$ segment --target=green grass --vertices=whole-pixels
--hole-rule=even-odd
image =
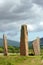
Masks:
[[[24,56],[17,55],[13,56],[0,56],[0,65],[43,65],[43,56]]]
[[[43,49],[41,49],[41,53],[40,56],[20,56],[20,54],[18,53],[11,53],[9,54],[8,52],[8,56],[4,56],[1,52],[0,57],[0,65],[43,65]],[[29,53],[33,53],[33,50],[31,49],[29,49]]]

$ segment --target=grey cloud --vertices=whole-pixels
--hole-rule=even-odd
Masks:
[[[33,0],[33,2],[43,7],[43,0]]]
[[[1,9],[0,14],[0,20],[15,20],[13,21],[23,20],[24,18],[24,20],[28,18],[29,17],[25,14],[21,14],[25,12],[26,14],[29,9],[29,8],[33,7],[32,6],[28,0],[26,1],[27,0],[22,0],[21,3],[20,7],[19,5],[12,11],[14,12],[9,12],[9,9],[13,7],[14,6],[13,2],[7,2],[7,4],[5,4],[5,6]],[[10,1],[11,0],[9,0],[9,1]]]
[[[34,11],[32,10],[33,5],[35,2],[36,4],[41,4],[41,2],[43,3],[41,0],[20,0],[20,4],[17,4],[17,3],[16,4],[14,0],[4,0],[5,2],[2,7],[0,7],[0,26],[1,26],[0,31],[4,32],[3,31],[8,31],[11,30],[12,31],[12,30],[15,30],[16,33],[16,30],[18,30],[18,24],[20,26],[21,24],[23,24],[23,23],[27,23],[27,24],[35,24],[37,26],[37,24],[39,24],[39,23],[41,20],[40,20],[41,18],[40,18],[40,15],[38,15],[38,14],[34,13]],[[42,29],[39,27],[39,28],[38,27],[34,31],[39,31],[39,30],[43,30],[43,29]],[[14,22],[15,23],[16,22],[17,25],[14,24],[10,24],[10,23],[13,23]],[[15,7],[15,6],[17,6]],[[19,24],[19,23],[21,23]],[[41,2],[40,1],[41,1]],[[38,3],[39,2],[39,3]],[[43,11],[43,10],[42,11]],[[39,13],[40,14],[40,13]],[[9,24],[9,25],[8,24]]]
[[[8,32],[7,35],[13,37],[14,35],[14,37],[18,35],[18,31],[14,32],[13,30],[12,32]]]
[[[32,6],[32,3],[28,0],[21,0],[21,5],[16,8],[17,9],[12,12],[17,13],[21,13],[25,12],[25,14],[28,10],[29,12],[29,10]]]

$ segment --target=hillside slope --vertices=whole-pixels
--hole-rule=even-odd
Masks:
[[[8,45],[13,46],[19,47],[20,46],[20,42],[9,40],[8,41]],[[40,45],[43,46],[43,38],[41,38],[40,41]],[[0,39],[0,46],[3,46],[3,39]],[[29,46],[32,47],[32,42],[34,41],[30,41],[29,43],[28,41]]]

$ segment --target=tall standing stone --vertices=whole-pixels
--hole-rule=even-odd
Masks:
[[[27,26],[26,25],[22,25],[21,29],[21,33],[20,44],[20,55],[27,56],[28,54],[28,35]]]
[[[4,49],[4,55],[6,55],[7,57],[8,53],[7,42],[7,40],[6,35],[3,35],[3,39]]]
[[[38,37],[37,39],[33,41],[33,50],[35,55],[40,55],[40,39]]]

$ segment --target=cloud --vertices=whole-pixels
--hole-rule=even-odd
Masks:
[[[43,26],[43,22],[40,22],[40,26]]]
[[[17,33],[17,36],[19,31],[20,33],[21,25],[26,24],[27,24],[28,30],[31,32],[43,31],[43,26],[42,28],[43,24],[42,26],[43,20],[43,0],[42,1],[40,0],[0,0],[0,32],[7,32],[5,33],[11,36],[16,35]],[[42,22],[42,23],[41,24],[41,22]]]
[[[42,6],[43,8],[43,0],[33,0],[33,2],[37,4]]]
[[[34,31],[35,27],[34,25],[31,24],[27,25],[28,32],[29,31]]]

